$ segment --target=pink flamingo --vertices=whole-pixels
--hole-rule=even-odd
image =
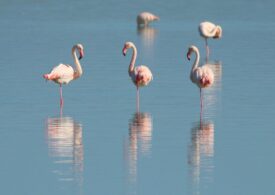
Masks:
[[[76,69],[74,70],[72,66],[64,64],[60,64],[52,69],[52,71],[48,74],[44,74],[43,77],[47,80],[51,80],[60,85],[60,107],[64,106],[63,105],[62,88],[62,84],[68,84],[69,82],[78,78],[82,75],[83,72],[79,60],[84,56],[83,47],[81,44],[75,44],[72,49],[72,53],[75,65],[76,65]],[[79,58],[77,58],[76,50],[77,50],[79,54]]]
[[[152,74],[150,70],[147,66],[142,65],[135,67],[134,68],[137,55],[137,50],[135,46],[132,42],[126,42],[124,45],[123,49],[122,51],[124,56],[126,56],[127,50],[131,48],[133,49],[133,52],[130,64],[128,70],[129,75],[136,86],[137,90],[137,110],[139,110],[139,87],[142,87],[148,85],[153,78]]]
[[[206,64],[200,67],[198,66],[200,58],[200,56],[198,48],[195,46],[191,45],[188,50],[187,56],[188,60],[190,60],[191,54],[194,52],[196,55],[196,57],[190,73],[190,77],[191,81],[197,85],[200,89],[200,93],[201,111],[202,109],[203,104],[202,99],[202,88],[206,88],[211,86],[214,82],[214,74],[208,64]]]
[[[221,26],[213,24],[213,23],[206,21],[201,23],[200,22],[199,28],[199,32],[202,37],[205,38],[206,48],[207,58],[209,57],[209,53],[210,53],[208,45],[207,39],[210,38],[218,39],[222,37],[222,30]]]
[[[157,16],[151,13],[147,12],[144,12],[140,13],[137,17],[137,25],[140,26],[148,26],[149,23],[153,21],[155,21],[161,19]]]

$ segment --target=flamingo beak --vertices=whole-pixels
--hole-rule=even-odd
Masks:
[[[160,20],[160,17],[159,16],[155,16],[155,20],[158,21]]]
[[[187,54],[187,58],[190,62],[191,56],[191,52],[189,50]]]
[[[80,60],[84,57],[84,53],[82,49],[79,53],[79,60]]]
[[[122,51],[123,55],[126,56],[127,48],[125,46]]]

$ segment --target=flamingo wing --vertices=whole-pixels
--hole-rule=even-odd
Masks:
[[[140,13],[137,17],[137,23],[140,24],[145,24],[145,25],[149,23],[150,22],[157,20],[159,20],[159,17],[151,13],[147,12],[144,12]]]
[[[54,68],[53,69],[50,74],[49,74],[52,79],[49,79],[61,84],[66,84],[70,82],[74,77],[74,72],[73,68],[70,65],[60,64]]]
[[[193,83],[199,83],[199,82],[202,77],[203,73],[201,68],[199,67],[197,68],[195,68],[191,73],[190,78]]]
[[[199,26],[199,31],[201,35],[202,36],[207,38],[212,37],[215,35],[216,29],[216,25],[210,22],[202,22]]]
[[[144,86],[148,85],[153,78],[152,74],[149,68],[143,65],[139,66],[138,65],[135,69],[135,81],[136,85],[140,86]]]
[[[192,82],[197,84],[199,86],[197,87],[203,88],[208,87],[212,85],[214,81],[214,75],[212,70],[206,65],[199,67],[193,70],[191,76],[191,80]]]

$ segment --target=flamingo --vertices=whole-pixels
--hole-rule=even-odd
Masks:
[[[149,23],[153,21],[155,21],[161,19],[157,16],[151,13],[147,12],[143,12],[139,14],[138,13],[137,20],[137,25],[140,26],[148,26]]]
[[[206,21],[201,23],[200,22],[199,28],[199,32],[202,37],[205,38],[206,49],[207,57],[208,59],[210,53],[207,40],[209,38],[220,39],[222,36],[222,30],[221,26],[213,24],[213,23]]]
[[[43,77],[47,80],[51,80],[60,85],[60,106],[62,109],[63,105],[62,88],[62,84],[68,84],[69,82],[78,78],[82,75],[83,71],[80,63],[79,60],[81,60],[84,55],[84,49],[82,45],[81,44],[77,44],[72,47],[72,53],[76,69],[74,70],[72,66],[65,64],[60,64],[52,69],[52,71],[48,74],[44,74]],[[76,50],[77,50],[79,54],[79,58],[77,58]]]
[[[150,70],[147,66],[143,65],[142,65],[135,67],[135,63],[137,55],[137,50],[133,42],[126,42],[124,45],[124,46],[122,51],[124,56],[126,56],[127,50],[131,48],[133,49],[133,53],[132,56],[128,70],[129,75],[131,78],[137,89],[137,110],[139,110],[139,88],[145,86],[146,86],[150,83],[153,78],[152,74]]]
[[[188,60],[190,60],[191,54],[194,52],[196,55],[196,57],[190,73],[190,78],[192,82],[196,84],[199,88],[200,89],[200,93],[201,111],[202,109],[203,104],[202,99],[202,88],[206,88],[212,86],[212,85],[214,82],[214,74],[208,64],[206,64],[200,67],[198,66],[200,58],[200,56],[198,48],[195,46],[191,45],[188,50],[187,57]]]

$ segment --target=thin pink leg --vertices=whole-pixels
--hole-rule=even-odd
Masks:
[[[200,109],[201,107],[200,115],[201,119],[202,118],[203,106],[203,99],[202,94],[202,90],[200,87]]]
[[[207,63],[209,58],[210,52],[210,50],[208,44],[207,38],[205,38],[206,48],[206,61]]]
[[[60,83],[60,106],[62,109],[63,105],[63,100],[62,89],[62,85]]]
[[[139,88],[137,85],[137,89],[136,100],[136,109],[138,113],[139,111]]]
[[[62,118],[63,114],[63,107],[60,107],[60,118]]]

